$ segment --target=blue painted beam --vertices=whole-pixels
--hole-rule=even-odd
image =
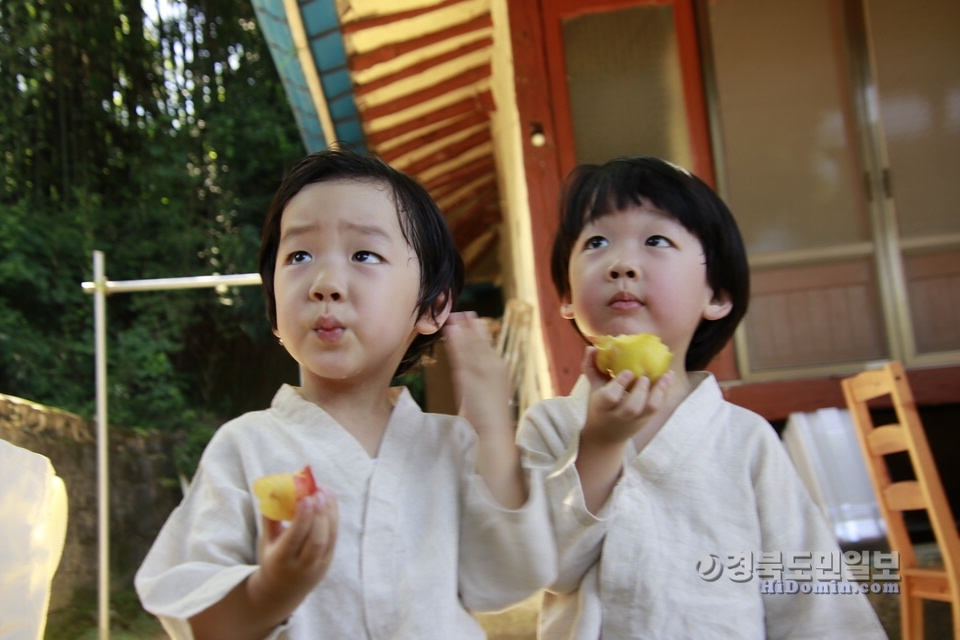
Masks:
[[[334,0],[298,0],[302,20],[321,86],[340,146],[363,152],[366,147],[358,110],[353,95],[352,81],[347,66],[346,54]],[[283,0],[252,0],[259,23],[280,76],[307,152],[316,151],[328,147],[320,122],[320,118],[309,91],[300,59],[295,49]]]

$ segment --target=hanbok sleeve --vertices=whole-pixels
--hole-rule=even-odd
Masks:
[[[528,498],[523,506],[514,510],[503,508],[491,495],[484,481],[475,471],[476,442],[468,450],[462,505],[458,579],[461,599],[467,609],[480,612],[501,610],[518,603],[550,584],[556,577],[556,548],[550,524],[550,518],[544,492],[542,475],[535,470],[524,469],[528,487]]]
[[[545,496],[549,507],[558,553],[558,576],[549,589],[559,593],[568,593],[577,589],[587,571],[598,561],[608,526],[611,507],[615,500],[615,493],[596,515],[587,509],[580,479],[575,464],[579,448],[579,434],[584,420],[575,409],[571,397],[562,397],[535,403],[528,411],[521,422],[518,437],[525,465],[543,475]]]
[[[182,502],[170,515],[135,576],[135,587],[144,608],[159,618],[168,634],[176,640],[192,640],[193,635],[187,620],[219,601],[257,569],[257,521],[254,506],[236,453],[217,433],[205,451],[199,467]],[[283,629],[279,626],[268,638],[277,638]]]
[[[44,456],[0,440],[0,524],[2,543],[0,547],[0,636],[7,640],[37,640],[44,635],[51,593],[51,582],[60,560],[65,540],[67,516],[67,503],[65,487],[61,479],[56,476],[50,460]]]

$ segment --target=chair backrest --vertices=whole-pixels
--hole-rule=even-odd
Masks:
[[[945,568],[955,586],[960,578],[960,537],[931,452],[906,374],[900,362],[893,361],[876,370],[869,370],[842,380],[842,389],[853,419],[882,514],[886,522],[890,547],[899,553],[901,569],[918,565],[902,512],[910,510],[926,510],[942,556]],[[904,451],[908,453],[915,479],[892,482],[885,456]],[[871,415],[869,402],[889,395],[898,423],[876,426]]]

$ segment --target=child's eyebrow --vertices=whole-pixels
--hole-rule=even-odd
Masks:
[[[287,226],[282,232],[279,240],[281,243],[289,239],[304,235],[310,232],[313,226],[308,224],[303,224],[301,225],[297,225]]]
[[[390,234],[380,226],[374,225],[367,225],[348,221],[341,224],[343,228],[354,232],[364,236],[370,236],[386,240],[390,240]]]
[[[340,224],[341,230],[350,231],[366,237],[378,238],[384,240],[390,240],[390,234],[380,226],[363,224],[350,221],[345,221]],[[294,238],[317,232],[317,225],[314,223],[306,223],[304,224],[293,224],[285,229],[280,238],[280,242]]]

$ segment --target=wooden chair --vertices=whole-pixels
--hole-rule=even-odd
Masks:
[[[903,640],[923,638],[923,599],[949,602],[951,606],[953,638],[960,640],[960,537],[935,464],[915,403],[909,383],[901,363],[893,361],[876,370],[869,370],[845,379],[841,382],[847,406],[851,413],[885,524],[890,548],[899,554],[901,627]],[[903,518],[903,511],[926,510],[943,562],[942,568],[920,568]],[[891,482],[885,456],[903,451],[908,453],[916,479]],[[869,410],[869,401],[889,395],[898,424],[875,426]]]

